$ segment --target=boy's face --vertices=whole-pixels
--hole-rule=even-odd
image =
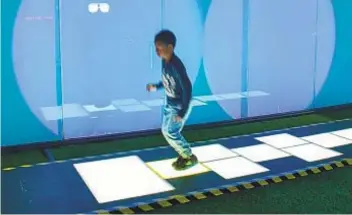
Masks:
[[[159,41],[156,41],[155,44],[156,52],[159,57],[163,59],[167,59],[173,52],[173,46],[171,45],[166,45],[166,44]]]

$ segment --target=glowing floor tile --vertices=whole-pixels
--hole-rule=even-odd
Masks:
[[[131,156],[120,158],[74,164],[74,166],[98,202],[103,203],[152,194],[174,190],[174,187],[164,180],[157,176],[154,172],[150,170],[140,158],[136,156]]]
[[[84,105],[86,106],[82,106],[89,112],[95,112],[110,111],[117,110],[113,105],[109,105],[105,107],[97,107],[94,105]]]
[[[165,179],[169,179],[182,177],[194,175],[204,173],[209,171],[207,168],[200,164],[197,165],[191,168],[186,170],[180,171],[175,170],[172,166],[172,163],[176,160],[174,159],[170,159],[166,160],[163,160],[151,162],[147,163],[148,166],[155,172],[160,176]]]
[[[119,99],[121,100],[116,100],[112,101],[112,104],[116,106],[132,105],[137,105],[141,103],[135,99]]]
[[[206,103],[196,100],[192,100],[191,102],[191,106],[194,106],[192,107],[197,106],[203,106],[208,105]]]
[[[234,157],[236,158],[232,158],[221,160],[204,163],[204,165],[215,172],[222,177],[226,179],[230,179],[261,173],[268,171],[270,170],[260,165],[250,161],[242,157]]]
[[[41,110],[44,117],[47,121],[56,120],[61,119],[62,117],[62,108],[58,106],[54,107],[42,107]]]
[[[264,144],[260,144],[256,145],[244,147],[232,149],[235,152],[255,162],[260,162],[277,159],[287,157],[292,156],[280,150],[268,145]]]
[[[345,129],[332,132],[332,134],[346,138],[350,139],[351,141],[352,139],[352,128],[347,128],[349,129]]]
[[[255,97],[262,96],[266,96],[271,95],[267,93],[262,91],[250,91],[248,92],[243,92],[242,95],[248,97]]]
[[[283,134],[279,134],[254,138],[260,141],[275,147],[278,148],[283,148],[298,145],[300,145],[308,142],[302,139],[296,137],[292,135],[285,133],[281,133]]]
[[[125,106],[120,106],[118,107],[121,111],[126,112],[133,112],[148,111],[152,109],[147,106],[143,105],[127,105]]]
[[[225,99],[239,99],[245,97],[240,93],[231,93],[227,94],[221,94],[217,96],[219,96]]]
[[[335,135],[330,133],[321,133],[323,134],[318,134],[309,136],[301,137],[301,138],[306,140],[310,142],[327,148],[331,148],[346,145],[352,143],[352,140],[351,140],[341,137]]]
[[[164,100],[162,99],[157,99],[153,100],[150,100],[142,101],[142,103],[150,107],[155,107],[162,106],[164,104]]]
[[[42,107],[41,110],[43,114],[45,119],[49,121],[52,120],[56,120],[64,118],[70,118],[87,116],[90,114],[79,104],[64,104],[63,108],[60,107],[62,106],[48,107]]]
[[[200,146],[192,148],[193,153],[195,154],[200,162],[205,162],[234,157],[238,156],[237,154],[233,152],[229,149],[219,144],[211,144],[213,145]]]
[[[224,100],[225,99],[217,95],[208,95],[206,96],[196,96],[195,98],[203,102],[214,101]]]
[[[312,162],[326,159],[339,156],[342,155],[341,153],[315,145],[316,144],[306,144],[304,145],[289,147],[282,150],[284,151],[291,154],[292,155],[309,162]]]

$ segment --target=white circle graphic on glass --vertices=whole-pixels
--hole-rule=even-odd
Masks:
[[[57,104],[56,77],[55,46],[55,8],[54,1],[40,0],[32,0],[30,1],[23,1],[18,11],[14,27],[12,48],[13,54],[13,65],[17,83],[21,91],[23,97],[33,114],[49,129],[54,133],[58,135],[57,119],[61,118],[61,112],[59,108],[55,108]]]
[[[242,1],[226,0],[214,0],[211,4],[207,16],[205,26],[205,38],[204,61],[205,70],[208,83],[213,94],[225,94],[230,96],[241,91],[242,41],[242,26],[243,18],[242,7],[243,9]],[[233,118],[239,118],[241,111],[240,99],[235,99],[230,102],[226,100],[217,101],[220,106]]]
[[[304,0],[286,1],[277,0],[263,1],[249,1],[248,26],[242,26],[242,1],[213,1],[208,14],[205,32],[205,63],[208,81],[213,94],[241,92],[242,88],[249,91],[242,94],[248,98],[248,116],[256,116],[283,112],[303,110],[310,106],[313,101],[314,94],[319,92],[328,75],[334,52],[335,38],[335,28],[333,8],[330,0],[318,0],[308,1]],[[228,99],[218,102],[227,113],[233,117],[238,117],[241,104],[239,98],[237,101]],[[242,36],[244,27],[248,27],[248,48],[242,52]],[[248,68],[243,72],[241,68],[243,56],[248,56]],[[231,98],[241,96],[227,96]]]
[[[314,96],[320,91],[328,75],[334,52],[335,40],[335,24],[332,4],[330,0],[317,0],[311,1],[301,0],[289,1],[271,0],[272,4],[268,4],[261,1],[250,1],[249,37],[248,60],[248,90],[253,91],[259,90],[268,93],[264,96],[248,95],[248,112],[249,116],[254,116],[285,112],[297,111],[304,110],[310,106],[314,100]]]

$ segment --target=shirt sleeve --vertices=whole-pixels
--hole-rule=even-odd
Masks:
[[[179,70],[174,72],[178,73],[177,74],[177,80],[180,87],[181,93],[181,102],[180,106],[181,106],[180,110],[178,112],[178,117],[179,115],[182,119],[185,116],[189,108],[192,95],[192,88],[189,82],[186,71],[182,70]]]
[[[158,88],[158,90],[163,88],[163,84],[162,81],[160,81],[154,85],[156,88],[157,90]]]
[[[153,85],[155,86],[157,90],[163,89],[164,88],[163,83],[164,82],[160,81],[157,83]],[[162,62],[162,66],[164,69],[165,64],[164,59]]]

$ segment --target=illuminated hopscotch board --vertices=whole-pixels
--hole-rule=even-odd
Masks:
[[[221,177],[225,179],[232,179],[271,171],[258,163],[262,162],[294,156],[308,162],[312,162],[336,157],[343,154],[331,149],[333,147],[352,144],[352,129],[346,129],[333,132],[307,136],[299,138],[286,133],[255,138],[263,143],[254,145],[229,149],[220,144],[213,144],[202,146],[192,148],[193,152],[198,158],[200,163],[194,167],[184,171],[177,171],[172,168],[172,162],[176,159],[170,159],[154,161],[146,163],[137,156],[132,156],[89,162],[73,164],[79,174],[99,203],[103,203],[172,191],[176,189],[166,180],[184,177],[188,177],[209,172],[214,172]]]
[[[72,104],[64,104],[62,109],[62,106],[46,107],[41,107],[41,111],[44,118],[48,121],[56,120],[66,118],[86,117],[92,114],[99,112],[120,111],[124,113],[143,112],[152,110],[152,108],[157,107],[161,107],[164,103],[164,99],[157,99],[140,101],[136,99],[131,98],[129,99],[124,99],[114,100],[102,107],[91,104],[90,105]],[[255,97],[268,96],[269,94],[265,92],[259,91],[242,92],[214,95],[208,95],[198,96],[194,97],[191,103],[192,106],[206,106],[209,102],[225,100],[233,100],[240,99],[244,97],[250,98],[251,97]]]

